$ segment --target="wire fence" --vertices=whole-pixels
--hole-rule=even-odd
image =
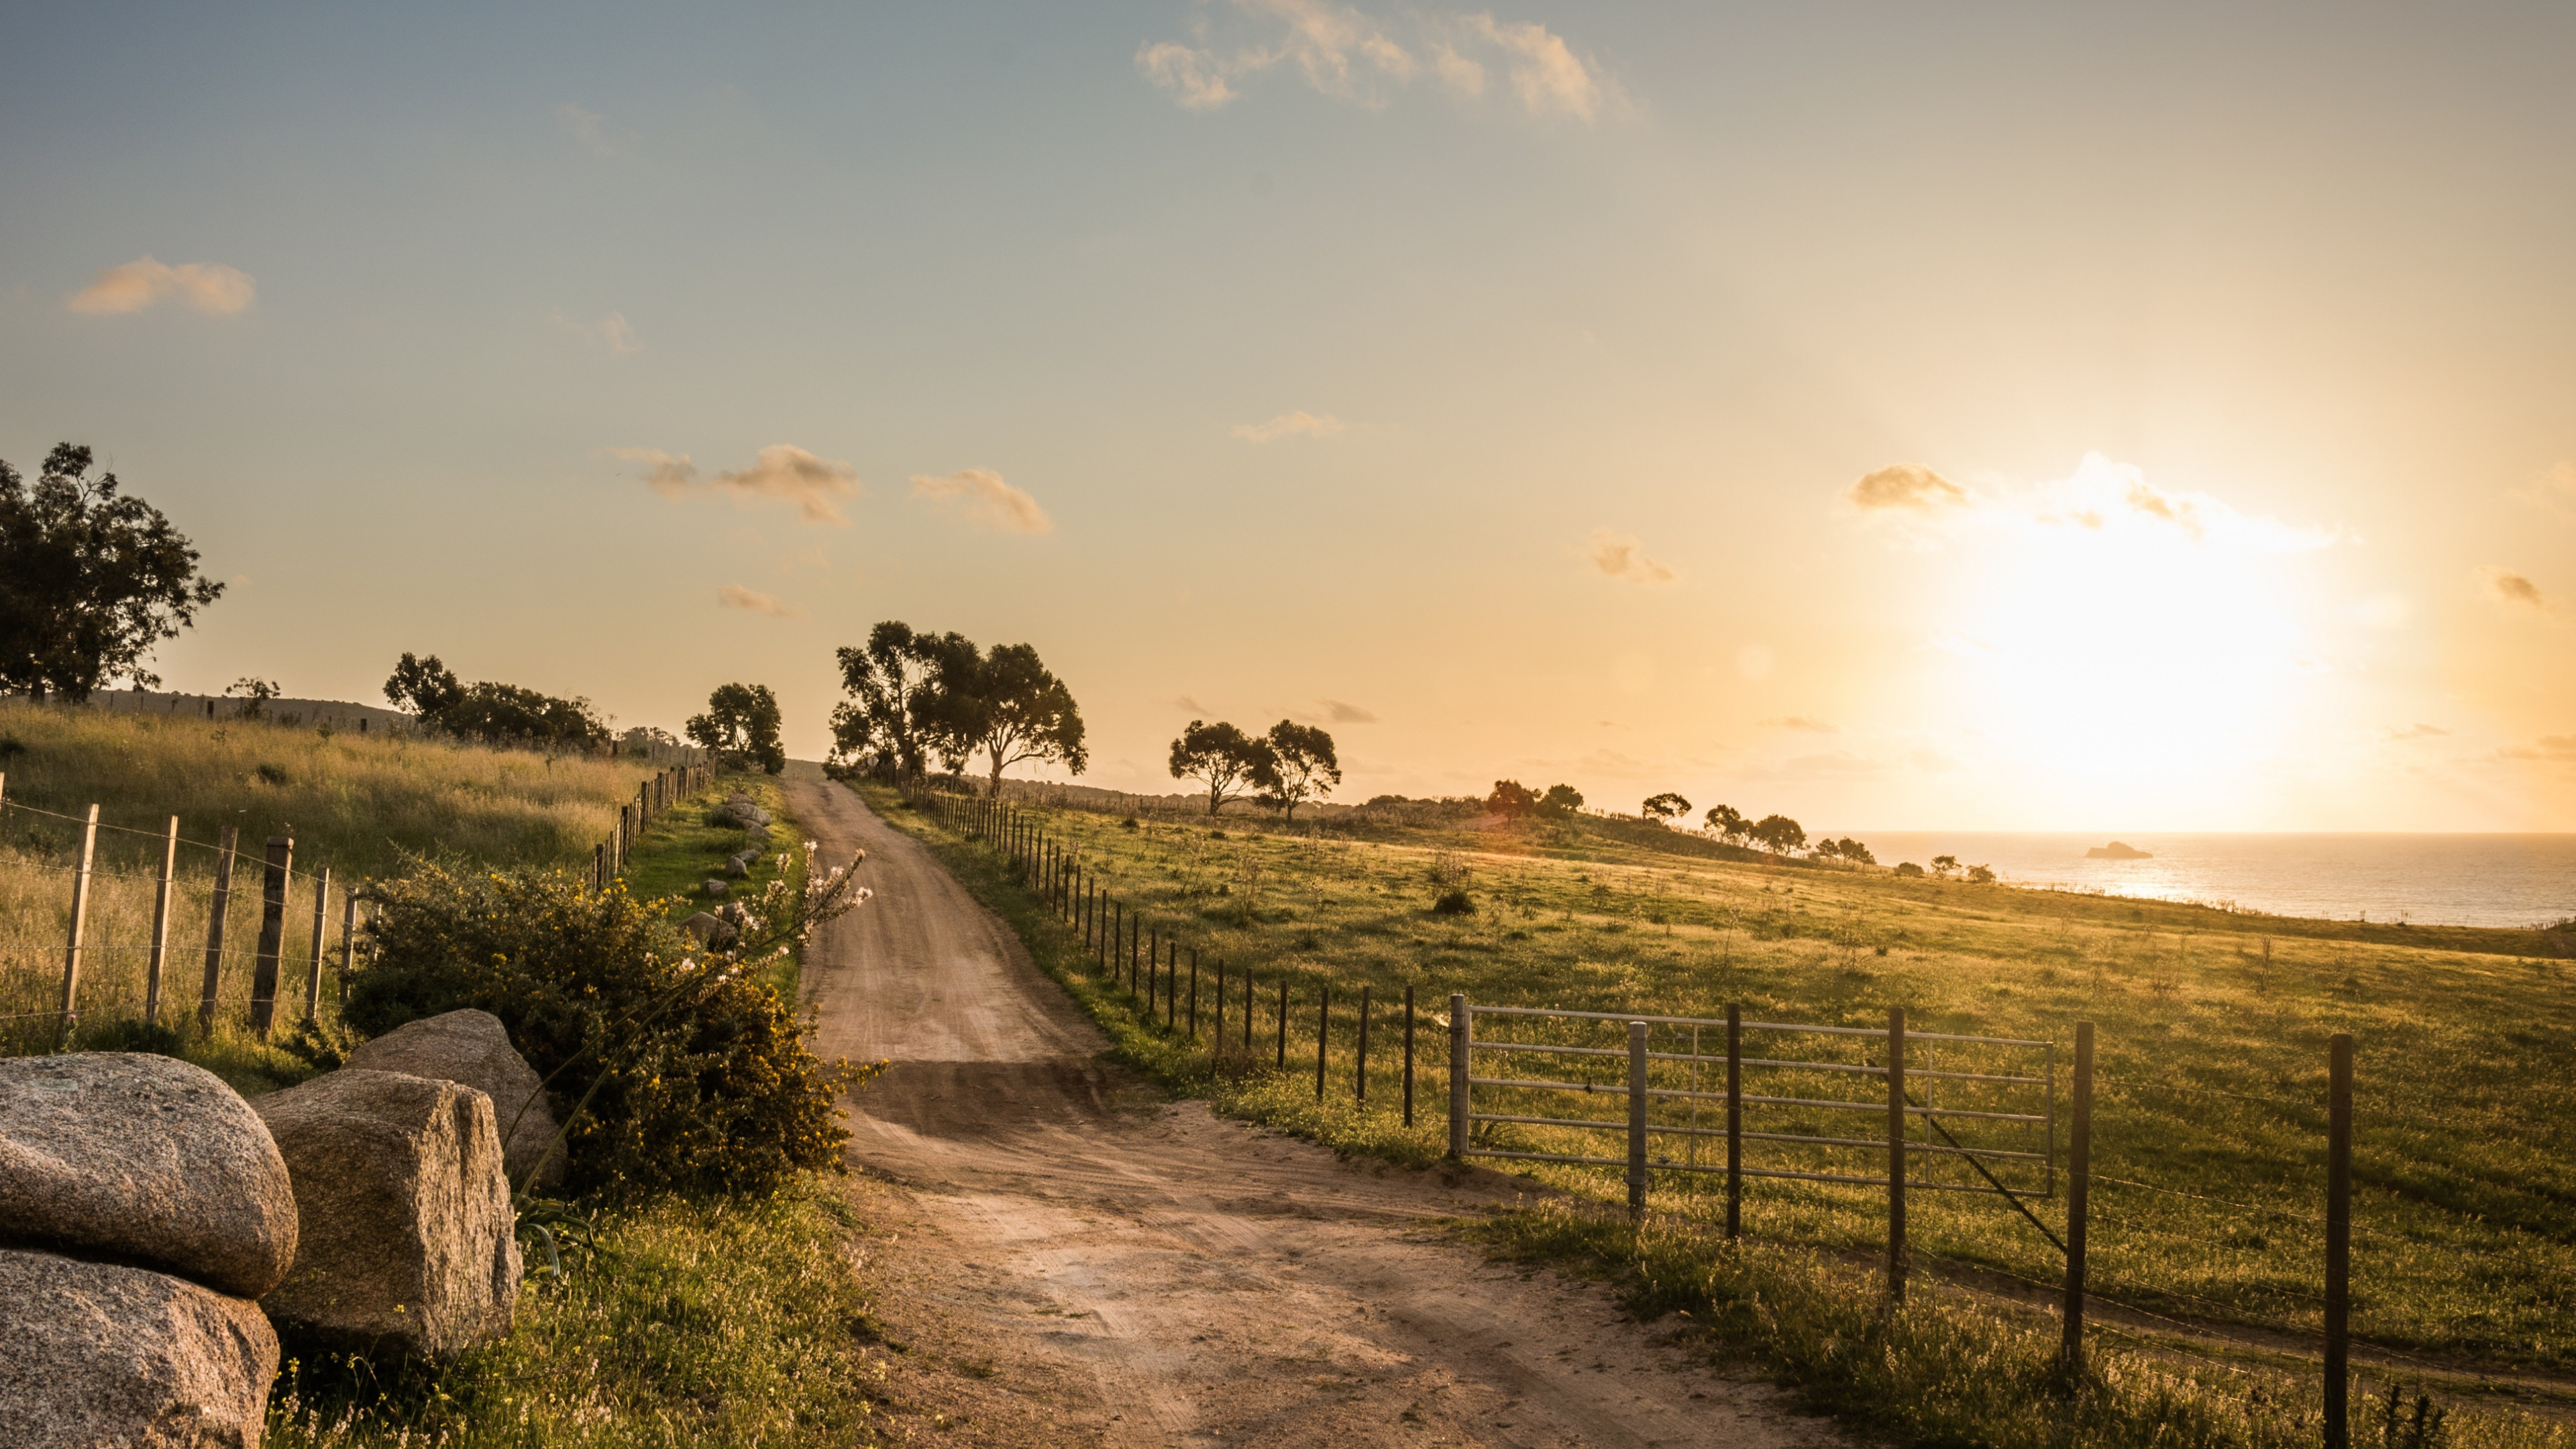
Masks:
[[[2551,1293],[2576,1289],[2576,1246],[2463,1219],[2458,1239],[2355,1218],[2414,1209],[2383,1181],[2357,1195],[2352,1174],[2357,1101],[2374,1115],[2357,1130],[2458,1131],[2461,1125],[2355,1093],[2352,1038],[2338,1035],[2320,1055],[2313,1094],[2277,1095],[2095,1073],[2090,1023],[2077,1026],[2075,1043],[1905,1031],[1900,1010],[1886,1029],[1477,1005],[1461,995],[1420,1002],[1414,990],[1345,994],[1293,964],[1201,959],[1207,933],[1193,921],[1163,919],[1120,898],[1104,870],[1033,809],[911,783],[905,798],[952,832],[988,847],[1061,921],[1097,979],[1138,1021],[1224,1070],[1312,1076],[1314,1097],[1368,1107],[1374,1055],[1380,1105],[1412,1130],[1445,1130],[1451,1153],[1623,1177],[1636,1212],[1652,1203],[1698,1222],[1709,1183],[1722,1183],[1725,1232],[1740,1232],[1748,1181],[1863,1211],[1874,1192],[1887,1221],[1889,1289],[1901,1293],[1908,1259],[1904,1201],[1909,1192],[1988,1198],[2065,1269],[2053,1284],[1992,1253],[1930,1255],[1962,1269],[1997,1273],[2053,1296],[2071,1362],[2081,1358],[2090,1300],[2175,1334],[2156,1346],[2242,1373],[2208,1352],[2305,1356],[2331,1385],[2351,1383],[2353,1281],[2381,1269],[2510,1273]],[[2096,1167],[2134,1155],[2122,1138],[2148,1112],[2161,1129],[2243,1107],[2266,1113],[2279,1198],[2262,1202]],[[2389,1342],[2365,1346],[2374,1363],[2436,1369],[2451,1363]],[[2347,1394],[2328,1393],[2328,1444],[2348,1444]],[[2096,1265],[2114,1265],[2127,1287],[2106,1296],[2090,1282]],[[1106,809],[1129,812],[1150,801],[1111,799]]]

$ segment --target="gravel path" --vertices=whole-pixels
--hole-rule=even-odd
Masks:
[[[1163,1100],[1101,1057],[1106,1040],[1032,963],[1009,929],[974,902],[926,853],[838,784],[791,778],[790,810],[829,860],[868,850],[860,877],[876,897],[817,936],[804,975],[825,1055],[897,1063],[849,1102],[855,1198],[874,1229],[863,1266],[901,1351],[888,1355],[892,1426],[949,1442],[1000,1445],[1528,1446],[1833,1445],[1848,1442],[1820,1422],[1789,1413],[1776,1389],[1715,1374],[1698,1355],[1623,1314],[1600,1287],[1487,1261],[1426,1224],[1513,1198],[1513,1180],[1488,1172],[1433,1173],[1341,1163],[1327,1150],[1214,1117],[1202,1103]]]

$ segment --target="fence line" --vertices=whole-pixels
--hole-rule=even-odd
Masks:
[[[1887,1195],[1886,1284],[1890,1298],[1902,1297],[1907,1272],[1906,1193],[1927,1190],[2001,1197],[2020,1212],[2062,1258],[2061,1308],[2063,1370],[2082,1369],[2089,1298],[2210,1338],[2224,1335],[2096,1294],[2089,1285],[2093,1107],[2097,1087],[2129,1094],[2141,1088],[2096,1077],[2091,1022],[2076,1023],[2063,1188],[2065,1235],[2054,1233],[2029,1204],[2060,1198],[2057,1044],[2048,1041],[1908,1031],[1902,1007],[1892,1007],[1886,1029],[1744,1021],[1737,1006],[1723,1020],[1530,1007],[1476,1006],[1462,992],[1448,998],[1447,1155],[1622,1169],[1632,1216],[1642,1221],[1655,1173],[1725,1174],[1727,1237],[1739,1236],[1744,1182],[1768,1177],[1876,1188]],[[1125,994],[1141,1025],[1200,1043],[1198,948],[1189,947],[1185,1027],[1183,944],[1123,901],[1033,813],[1008,801],[903,783],[905,798],[950,831],[991,849],[1076,939],[1096,978]],[[2099,1181],[2307,1223],[2324,1228],[2324,1441],[2329,1449],[2349,1449],[2352,1037],[2338,1033],[2329,1040],[2326,1101],[2315,1105],[2200,1088],[2146,1088],[2234,1098],[2326,1116],[2326,1182],[2321,1216],[2209,1197],[2105,1175]],[[1237,972],[1220,959],[1212,968],[1210,1066],[1287,1073],[1292,1005],[1289,975],[1280,973],[1269,1053],[1256,1048],[1256,1003],[1269,1004],[1249,964]],[[1872,1112],[1889,1124],[1883,1138],[1811,1130],[1745,1130],[1747,1109],[1795,1113]],[[1744,1091],[1746,1068],[1885,1085],[1882,1100]],[[1475,1089],[1615,1101],[1625,1116],[1475,1111]],[[1798,1152],[1884,1151],[1885,1168],[1868,1172],[1746,1165],[1747,1143]],[[1475,1036],[1477,1017],[1545,1030],[1625,1028],[1625,1046]],[[1745,1031],[1858,1043],[1864,1059],[1853,1063],[1771,1047],[1759,1058],[1742,1054]],[[1496,1131],[1623,1135],[1625,1153],[1497,1145]],[[1313,1002],[1317,1101],[1326,1097],[1334,1029],[1330,983],[1319,983]],[[1402,1014],[1402,1121],[1415,1125],[1417,1002],[1408,984]],[[1566,1063],[1549,1077],[1476,1076],[1476,1051],[1502,1058],[1541,1057]],[[1365,1106],[1372,998],[1363,984],[1352,1060],[1352,1100]],[[2044,1133],[2042,1146],[1961,1141],[1951,1131]],[[1972,1168],[1983,1182],[1941,1181],[1930,1170],[1945,1161]],[[2038,1053],[2029,1069],[1972,1059],[1978,1054]],[[2231,1316],[2242,1310],[2177,1290],[2165,1295]],[[1724,1165],[1697,1160],[1701,1141],[1724,1140]],[[1590,1064],[1624,1066],[1623,1079],[1592,1081]],[[1724,1032],[1724,1054],[1702,1050],[1702,1033]],[[2035,1094],[2028,1110],[2003,1110],[2011,1093]],[[1683,1160],[1653,1150],[1658,1141],[1683,1143]],[[1700,1124],[1702,1108],[1723,1109],[1723,1126]],[[1653,1050],[1656,1031],[1689,1039]],[[1705,1075],[1723,1067],[1723,1090],[1705,1088]],[[2016,1189],[2002,1173],[2038,1171]],[[1228,1001],[1240,1002],[1228,1037]]]

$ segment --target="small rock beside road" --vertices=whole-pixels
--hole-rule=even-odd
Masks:
[[[461,1083],[488,1095],[504,1141],[504,1170],[515,1184],[542,1160],[547,1164],[534,1185],[550,1188],[561,1186],[565,1173],[563,1152],[552,1150],[558,1128],[537,1073],[511,1044],[504,1024],[490,1012],[468,1008],[410,1022],[363,1044],[349,1054],[347,1067],[390,1072]]]

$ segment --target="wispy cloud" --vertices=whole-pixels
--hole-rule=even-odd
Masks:
[[[2295,526],[2240,512],[2225,501],[2205,493],[2167,491],[2148,484],[2141,469],[2088,452],[2070,475],[2032,487],[1974,491],[1917,464],[1897,464],[1870,473],[1843,490],[1843,500],[1866,518],[1885,521],[1921,546],[1984,530],[2082,530],[2089,532],[2151,533],[2184,543],[2248,553],[2287,554],[2325,548],[2337,540],[2335,530]]]
[[[2385,738],[2394,741],[2406,741],[2450,736],[2451,731],[2428,723],[2417,722],[2407,726],[2386,728],[2383,732]]]
[[[1203,717],[1214,712],[1190,695],[1184,694],[1174,699],[1174,706],[1184,712]]]
[[[719,588],[716,598],[719,606],[785,619],[801,619],[809,616],[803,607],[786,603],[775,597],[737,584],[729,584]]]
[[[622,313],[614,311],[604,314],[594,322],[580,322],[559,311],[554,314],[558,324],[614,355],[628,355],[645,350],[645,346],[637,336],[632,326]]]
[[[1645,555],[1638,540],[1605,528],[1593,531],[1585,556],[1599,572],[1609,577],[1645,586],[1658,586],[1672,583],[1676,576],[1673,570]]]
[[[1788,715],[1771,717],[1759,721],[1764,727],[1821,734],[1839,734],[1839,727],[1829,721],[1809,716]]]
[[[1037,534],[1053,531],[1052,520],[1028,493],[1005,482],[998,474],[988,470],[969,468],[945,476],[914,475],[910,481],[914,495],[958,510],[976,527],[1002,532]]]
[[[2482,566],[2478,573],[2490,597],[2501,603],[2545,610],[2549,607],[2543,592],[2533,580],[2523,574],[2495,565]]]
[[[1212,6],[1194,13],[1189,41],[1148,41],[1134,57],[1139,74],[1189,110],[1216,110],[1241,97],[1241,84],[1272,70],[1288,69],[1321,95],[1369,107],[1383,106],[1426,75],[1460,103],[1475,103],[1504,90],[1531,116],[1594,121],[1625,106],[1625,94],[1597,63],[1577,54],[1563,38],[1537,23],[1499,20],[1488,12],[1417,11],[1399,18],[1381,17],[1329,0],[1234,0],[1221,11]],[[1500,73],[1502,86],[1489,84],[1491,73]]]
[[[252,306],[255,294],[253,278],[235,268],[217,263],[185,263],[171,266],[146,255],[132,262],[104,269],[89,286],[65,299],[68,310],[87,315],[113,315],[139,312],[168,299],[198,312],[219,315],[237,314]]]
[[[746,504],[758,498],[795,504],[802,522],[847,527],[849,523],[836,506],[835,500],[855,496],[861,491],[855,468],[848,464],[821,458],[797,446],[776,443],[758,450],[753,466],[704,478],[690,457],[654,448],[609,448],[612,457],[645,465],[644,482],[666,497],[679,498],[701,493],[725,493]]]
[[[1379,723],[1379,716],[1360,706],[1337,700],[1327,699],[1322,701],[1327,720],[1334,723]]]
[[[602,155],[612,154],[606,138],[604,117],[569,101],[554,107],[554,114],[566,133],[585,148]]]
[[[2560,461],[2542,472],[2529,489],[2516,491],[2513,496],[2530,503],[2548,508],[2563,514],[2576,515],[2576,461]]]
[[[1279,415],[1263,422],[1237,425],[1231,431],[1233,435],[1256,444],[1265,444],[1283,437],[1299,435],[1321,438],[1334,436],[1344,430],[1344,424],[1331,414],[1315,415],[1301,410]]]
[[[2531,745],[2505,747],[2498,752],[2505,758],[2546,763],[2576,765],[2576,733],[2540,737]]]

